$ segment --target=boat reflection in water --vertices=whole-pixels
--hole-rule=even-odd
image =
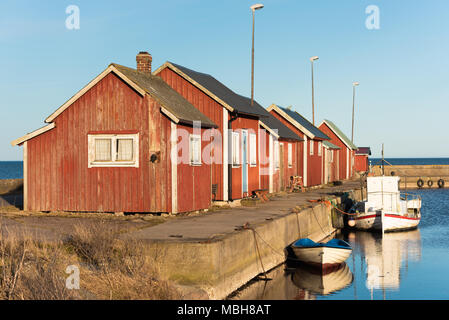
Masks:
[[[373,295],[373,290],[397,290],[400,286],[401,276],[403,277],[408,270],[408,262],[421,261],[421,240],[419,228],[411,231],[398,232],[394,233],[378,234],[366,232],[357,232],[349,234],[348,239],[359,253],[362,264],[366,264],[366,286]]]
[[[339,264],[341,265],[325,271],[305,265],[298,265],[295,271],[292,275],[292,281],[298,288],[302,289],[296,298],[299,299],[310,299],[314,297],[314,295],[327,295],[345,288],[351,284],[353,280],[353,274],[346,263]]]

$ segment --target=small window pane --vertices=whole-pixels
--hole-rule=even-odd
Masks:
[[[133,159],[133,139],[117,139],[117,160],[120,161],[132,161]]]
[[[111,139],[95,139],[95,161],[110,161],[112,160],[111,155]]]
[[[201,164],[201,142],[200,137],[196,136],[190,136],[190,160],[191,164]]]
[[[257,155],[257,138],[255,134],[250,134],[250,164],[252,165],[256,165],[257,163],[257,158],[256,153]]]
[[[240,137],[238,132],[234,132],[232,133],[233,141],[233,152],[232,156],[233,164],[235,165],[239,165],[240,163]]]
[[[292,164],[292,144],[288,144],[288,166],[290,166],[291,168]]]
[[[274,143],[274,157],[275,167],[277,170],[280,166],[280,162],[279,160],[280,156],[279,151],[280,153],[279,147],[279,143],[280,142],[276,141]]]

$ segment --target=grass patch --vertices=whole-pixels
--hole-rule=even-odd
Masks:
[[[124,240],[118,239],[119,230],[118,226],[114,226],[103,221],[89,221],[75,225],[75,231],[65,240],[49,244],[43,244],[26,235],[16,236],[18,234],[0,227],[0,299],[17,300],[56,300],[79,299],[130,299],[134,300],[149,299],[178,299],[182,298],[180,294],[169,281],[160,278],[159,268],[146,254],[144,244],[137,240]],[[70,274],[66,274],[66,268],[73,265],[78,266],[80,273],[80,290],[66,288],[66,281]]]

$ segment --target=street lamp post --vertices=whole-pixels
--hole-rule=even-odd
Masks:
[[[353,82],[353,102],[352,119],[352,134],[351,141],[353,144],[354,140],[354,117],[355,101],[355,94],[356,86],[359,86],[359,82]]]
[[[254,97],[254,40],[255,20],[255,11],[263,8],[265,6],[262,4],[255,4],[250,7],[252,11],[253,24],[252,25],[252,57],[251,76],[251,106],[253,105]]]
[[[311,63],[312,85],[312,111],[313,125],[315,125],[314,108],[314,78],[313,67],[313,63],[314,61],[319,59],[318,56],[315,56],[310,58]]]

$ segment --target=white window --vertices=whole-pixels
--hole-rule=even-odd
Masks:
[[[97,167],[139,167],[139,138],[138,134],[88,134],[88,168]]]
[[[320,142],[322,141],[318,142],[318,156],[321,156],[322,154],[322,142]]]
[[[257,141],[256,134],[250,134],[249,136],[250,140],[249,138],[250,160],[250,166],[256,166],[257,164]]]
[[[189,148],[190,156],[190,165],[201,165],[201,136],[199,135],[192,135],[191,133],[190,138],[190,144]]]
[[[333,162],[334,160],[334,150],[330,150],[330,162]]]
[[[290,167],[291,169],[292,165],[292,144],[289,143],[288,146],[288,167]]]
[[[238,132],[232,132],[232,165],[235,166],[239,166],[240,164],[240,136]]]
[[[310,155],[313,155],[314,153],[314,141],[312,140],[310,140]]]
[[[274,157],[275,169],[279,169],[280,168],[280,164],[279,157],[280,159],[279,143],[280,142],[276,141],[274,143]]]

